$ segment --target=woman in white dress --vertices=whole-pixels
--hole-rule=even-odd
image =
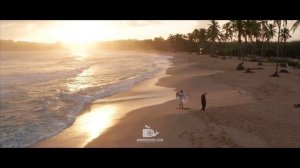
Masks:
[[[188,96],[189,95],[185,94],[181,89],[180,92],[176,92],[176,99],[177,99],[179,103],[179,107],[182,108],[183,108],[183,104],[187,102],[188,100]]]

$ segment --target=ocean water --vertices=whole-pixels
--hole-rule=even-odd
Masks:
[[[137,83],[152,76],[157,73],[167,68],[165,65],[172,56],[163,56],[155,54],[130,52],[111,52],[95,51],[87,53],[72,53],[68,51],[0,51],[0,147],[26,147],[36,142],[56,134],[71,125],[75,120],[77,115],[82,111],[84,106],[96,100],[110,96],[118,92],[129,89]]]

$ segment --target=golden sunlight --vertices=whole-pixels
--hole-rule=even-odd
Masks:
[[[65,42],[63,43],[65,47],[69,50],[71,55],[77,58],[78,60],[83,59],[89,56],[90,55],[90,51],[92,51],[94,46],[95,46],[96,43],[92,42],[79,43],[69,42]]]
[[[88,134],[88,138],[85,142],[89,142],[100,135],[102,133],[110,126],[112,125],[113,119],[115,116],[117,111],[117,107],[112,105],[104,105],[96,108],[91,112],[86,113],[82,115],[79,119],[81,121],[77,121],[81,124],[78,124],[82,127],[79,129]]]
[[[52,33],[51,35],[56,39],[65,42],[79,43],[83,43],[87,42],[94,41],[105,38],[105,34],[101,34],[101,29],[105,26],[105,22],[97,21],[65,21],[67,22],[63,22],[55,27],[52,28]]]
[[[64,44],[69,50],[72,56],[77,57],[75,58],[81,59],[87,57],[90,49],[92,46],[92,44],[86,43],[64,43]]]

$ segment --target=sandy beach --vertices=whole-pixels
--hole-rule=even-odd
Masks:
[[[206,55],[197,55],[181,53],[176,53],[171,60],[171,67],[150,79],[141,82],[129,90],[114,95],[108,99],[98,100],[86,108],[77,119],[73,125],[60,133],[48,139],[35,144],[31,147],[85,147],[89,148],[98,147],[147,147],[248,147],[300,147],[300,109],[293,106],[299,104],[300,96],[300,70],[290,68],[288,74],[280,74],[279,78],[269,77],[275,70],[274,64],[265,63],[263,67],[254,62],[245,62],[245,67],[254,68],[264,68],[260,70],[253,70],[254,73],[244,73],[244,71],[236,71],[235,68],[240,61],[234,57],[230,59],[213,58]],[[146,125],[159,132],[155,139],[163,140],[158,142],[140,142],[136,140],[144,138],[142,133]],[[183,109],[179,109],[175,94],[180,89],[190,94],[190,99]],[[207,111],[201,111],[201,95],[205,90],[207,94]]]

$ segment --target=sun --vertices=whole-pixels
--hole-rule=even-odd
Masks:
[[[52,38],[63,43],[70,51],[73,56],[79,59],[80,59],[84,58],[88,56],[88,53],[95,43],[92,43],[98,41],[105,40],[109,35],[110,34],[106,33],[109,28],[109,24],[107,22],[103,21],[85,21],[81,20],[83,21],[66,21],[58,22],[55,26],[50,29]]]
[[[106,35],[101,32],[105,32],[102,30],[105,29],[106,23],[103,21],[63,21],[55,27],[52,30],[51,36],[58,41],[66,42],[71,43],[82,43],[100,40],[106,39]]]

